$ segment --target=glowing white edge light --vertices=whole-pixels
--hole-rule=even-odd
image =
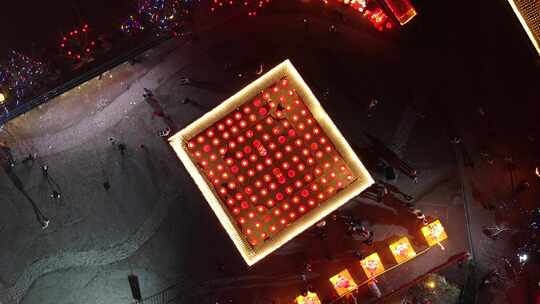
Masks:
[[[519,10],[514,0],[508,0],[509,3],[521,24],[528,36],[536,50],[539,56],[540,56],[540,46],[534,35],[530,29],[525,19]]]
[[[313,93],[289,60],[286,60],[268,72],[177,133],[170,138],[169,142],[201,191],[203,195],[246,262],[250,266],[262,259],[299,234],[304,231],[359,194],[375,182],[357,156],[322,107]],[[188,154],[187,149],[187,141],[229,114],[237,108],[252,99],[258,94],[283,78],[287,77],[292,86],[296,88],[296,92],[303,100],[306,105],[345,161],[356,178],[352,183],[319,206],[296,220],[274,236],[260,245],[253,248],[236,224],[234,219],[207,181]]]

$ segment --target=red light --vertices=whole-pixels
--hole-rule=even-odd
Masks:
[[[235,126],[234,125],[231,129],[231,131],[234,135],[235,134],[238,132],[238,128]]]
[[[293,203],[297,204],[298,203],[300,202],[300,198],[298,196],[294,196],[293,199]]]
[[[291,90],[288,91],[289,96],[291,96],[295,93]]]
[[[280,136],[278,137],[278,141],[280,144],[284,144],[286,141],[286,137],[284,136]]]
[[[316,204],[315,203],[313,200],[309,200],[308,203],[311,207],[312,206]]]
[[[265,233],[261,233],[261,238],[263,238],[263,239],[267,237],[267,234]]]
[[[282,207],[284,210],[288,210],[290,206],[286,203],[285,204],[284,203]]]
[[[236,188],[236,183],[232,182],[231,181],[228,185],[229,189],[231,189],[231,190]]]
[[[283,200],[284,196],[282,193],[279,192],[275,195],[276,199],[276,200],[280,201]]]
[[[293,212],[292,211],[289,215],[290,218],[292,219],[296,217],[296,214]]]
[[[241,165],[244,167],[247,167],[249,165],[248,161],[244,159],[244,160],[241,161]],[[248,175],[253,176],[249,174],[249,170],[248,172]]]
[[[279,209],[275,209],[274,211],[274,215],[278,216],[279,214],[280,216],[280,210]]]
[[[286,86],[288,82],[287,81],[285,78],[284,80],[282,80],[281,84],[284,86]]]
[[[247,125],[247,123],[246,122],[242,120],[242,121],[239,122],[239,124],[241,128],[245,128]]]
[[[290,178],[293,178],[296,174],[297,173],[293,170],[289,170],[287,174]],[[285,167],[284,169],[286,169]]]
[[[234,208],[233,209],[233,213],[235,214],[239,214],[240,210],[240,209],[236,207]]]
[[[223,131],[225,129],[225,125],[221,124],[219,124],[217,128],[218,128],[219,131]]]
[[[243,218],[239,218],[239,222],[242,224],[246,223],[245,222],[245,219]]]
[[[234,204],[234,200],[232,198],[228,198],[230,199],[227,199],[227,204],[231,206],[235,205]]]
[[[233,124],[233,120],[229,118],[227,119],[226,119],[225,123],[227,124],[225,125],[231,126]]]
[[[201,165],[204,167],[208,165],[208,162],[206,160],[202,160],[204,161],[201,161]]]
[[[262,107],[258,109],[260,110],[258,111],[261,116],[263,116],[267,114],[267,112],[266,108]]]
[[[265,167],[261,164],[257,164],[256,167],[256,168],[258,171],[262,171],[264,168]]]
[[[301,188],[303,184],[300,180],[299,180],[295,182],[295,186],[298,188]]]
[[[247,235],[251,234],[251,229],[246,229],[246,234],[249,234]]]
[[[288,222],[284,219],[281,219],[280,223],[283,225],[284,225]]]
[[[239,192],[235,194],[235,196],[236,200],[241,201],[243,199],[243,195]]]
[[[242,116],[241,113],[237,112],[234,116],[234,117],[236,120],[240,120]]]
[[[253,106],[260,107],[261,105],[262,104],[260,99],[255,99],[253,103],[255,105]]]
[[[297,163],[299,161],[299,157],[295,155],[292,157],[292,161],[295,163]]]
[[[288,132],[288,134],[290,137],[294,137],[296,134],[296,132],[292,129],[291,128]]]
[[[274,87],[273,90],[274,93],[278,92],[279,88],[278,90],[278,87]]]
[[[307,173],[304,177],[305,181],[309,182],[310,181],[313,179],[312,175],[308,174]]]
[[[208,145],[204,145],[203,150],[203,151],[207,153],[211,151],[211,146],[207,144]]]
[[[255,223],[255,227],[258,228],[260,228],[261,224],[260,226],[260,223],[256,222],[258,223]]]
[[[266,205],[270,207],[274,206],[275,202],[271,199],[269,200],[268,200],[266,204],[268,204]]]
[[[254,218],[255,214],[252,212],[251,212],[247,215],[251,218]]]
[[[243,156],[244,155],[243,152],[239,151],[236,152],[236,157],[237,159],[241,159]]]
[[[304,197],[310,196],[309,195],[309,191],[306,189],[305,189],[301,191],[301,195]]]
[[[271,231],[276,231],[276,227],[275,226],[271,226],[270,230],[271,228]]]
[[[298,209],[301,213],[305,212],[306,210],[304,206],[300,206]]]

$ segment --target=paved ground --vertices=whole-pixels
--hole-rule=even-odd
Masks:
[[[502,252],[507,242],[493,242],[481,235],[481,227],[494,222],[493,214],[483,210],[478,193],[493,192],[492,200],[501,200],[508,190],[492,191],[492,186],[504,184],[491,178],[505,172],[499,160],[493,167],[478,161],[478,139],[487,136],[477,133],[476,104],[462,107],[463,111],[441,111],[441,104],[452,108],[452,99],[471,95],[465,61],[444,51],[420,48],[413,40],[415,33],[403,33],[402,37],[378,33],[362,23],[338,24],[338,33],[329,33],[329,26],[339,21],[330,14],[322,13],[303,15],[293,8],[257,18],[236,17],[199,29],[199,41],[171,41],[148,53],[143,63],[134,66],[124,65],[8,123],[0,137],[9,140],[19,160],[29,153],[38,153],[35,164],[18,164],[14,172],[24,183],[26,191],[51,220],[51,226],[43,232],[35,221],[30,205],[5,175],[0,175],[3,211],[0,215],[0,255],[0,302],[7,304],[24,303],[128,303],[131,298],[126,276],[132,272],[139,276],[143,295],[148,296],[177,283],[184,303],[214,303],[218,299],[239,298],[240,303],[286,303],[299,291],[301,267],[306,260],[312,260],[314,271],[308,276],[315,287],[330,294],[327,278],[337,270],[345,267],[360,271],[350,252],[359,243],[343,237],[342,226],[331,223],[329,240],[323,245],[309,233],[305,233],[251,269],[247,269],[176,157],[157,133],[165,124],[142,99],[142,87],[151,88],[167,113],[180,128],[186,125],[257,77],[255,73],[262,63],[266,69],[287,58],[291,59],[346,137],[358,146],[365,145],[360,131],[367,131],[377,136],[420,171],[420,182],[416,184],[400,175],[396,186],[415,196],[415,203],[430,216],[441,218],[451,236],[443,253],[437,248],[382,277],[380,287],[387,293],[446,260],[450,256],[468,249],[464,212],[465,200],[471,205],[473,241],[483,271],[500,258],[495,252]],[[415,234],[414,220],[392,205],[384,206],[371,202],[354,201],[342,211],[357,213],[371,223],[376,236],[375,248],[383,248],[394,235]],[[474,170],[463,166],[461,154],[449,141],[456,132],[463,136],[465,145],[477,162]],[[52,189],[40,172],[40,164],[50,165],[49,174],[61,186],[62,200],[50,198]],[[204,87],[180,86],[179,79],[185,76],[206,82]],[[128,146],[123,157],[107,140],[111,135]],[[368,118],[366,110],[371,97],[381,100],[373,116]],[[531,176],[525,152],[522,173],[516,173],[516,180]],[[512,141],[493,141],[494,146],[503,150]],[[185,97],[195,100],[194,104],[181,104]],[[108,192],[101,185],[109,180],[112,187]],[[434,76],[447,69],[451,75]],[[310,21],[307,32],[303,21],[304,17]],[[327,261],[327,252],[332,253],[333,261]],[[227,266],[221,272],[217,266],[223,263]],[[455,80],[456,74],[468,79]]]

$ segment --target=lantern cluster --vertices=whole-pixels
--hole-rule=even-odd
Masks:
[[[122,32],[129,35],[133,35],[137,33],[141,32],[145,29],[141,21],[136,17],[132,15],[131,15],[121,24],[120,28]]]
[[[153,27],[158,30],[157,34],[164,32],[176,33],[181,29],[183,22],[183,17],[189,13],[185,5],[184,1],[180,0],[139,0],[137,12],[142,20]]]
[[[213,13],[214,12],[219,9],[226,7],[230,7],[237,6],[241,8],[247,12],[248,16],[256,16],[258,11],[264,7],[271,3],[271,0],[213,0],[210,9]]]
[[[87,23],[82,26],[72,30],[62,37],[59,46],[63,55],[70,60],[77,62],[82,61],[91,57],[92,57],[96,49],[96,41],[94,36],[92,33]]]
[[[253,247],[271,237],[308,212],[323,203],[355,179],[349,168],[288,80],[285,78],[268,88],[221,120],[194,137],[188,143],[188,151],[223,203],[235,218],[238,225]]]

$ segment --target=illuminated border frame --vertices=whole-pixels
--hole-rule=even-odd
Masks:
[[[280,247],[290,240],[304,231],[359,194],[375,182],[345,139],[334,124],[313,93],[289,60],[286,60],[268,72],[174,135],[168,141],[201,191],[203,195],[246,262],[250,266],[254,264]],[[203,130],[214,124],[283,77],[287,77],[288,81],[295,87],[296,91],[333,144],[357,179],[319,206],[301,217],[263,244],[254,248],[250,245],[240,229],[236,225],[226,206],[221,202],[218,196],[210,186],[188,154],[187,149],[187,141]]]
[[[531,29],[527,23],[518,6],[514,0],[507,0],[518,19],[532,43],[534,47],[537,52],[537,55],[540,56],[540,42],[536,39],[540,39],[540,38],[535,37],[535,35],[531,30]]]

